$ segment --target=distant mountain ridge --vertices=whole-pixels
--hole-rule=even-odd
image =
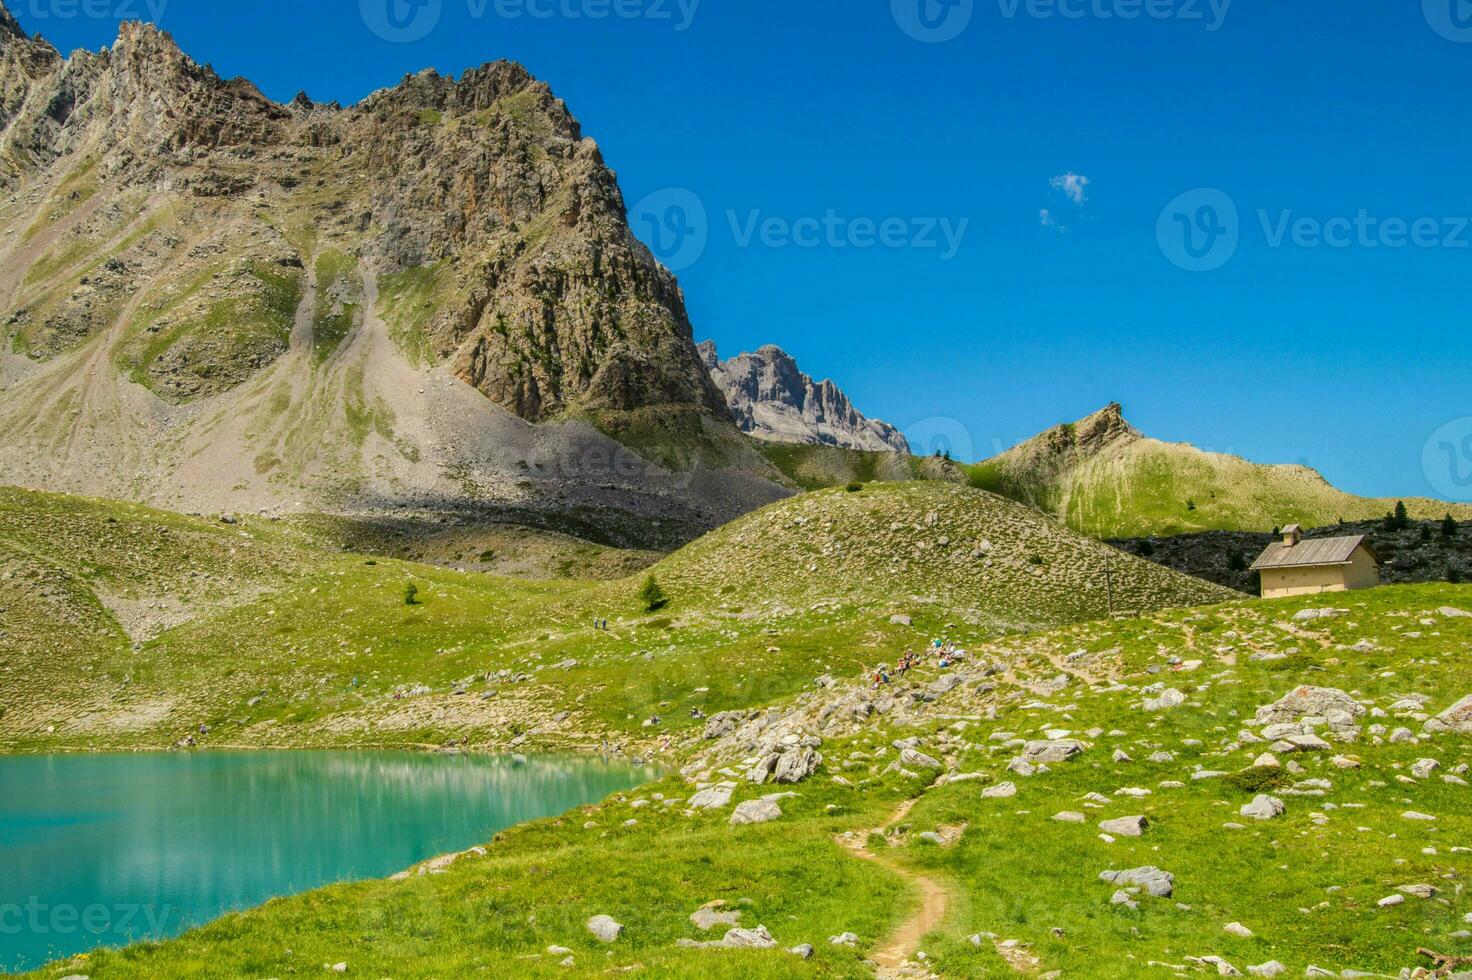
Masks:
[[[722,362],[713,341],[703,341],[697,348],[717,387],[722,391],[739,429],[760,439],[791,444],[824,445],[875,452],[892,452],[908,455],[911,450],[905,437],[892,425],[862,415],[842,390],[830,380],[817,381],[800,370],[796,360],[776,345],[765,345],[753,353],[744,353]]]
[[[1167,443],[1146,437],[1126,420],[1119,404],[1112,404],[1083,419],[1048,430],[999,455],[969,468],[973,485],[993,491],[1050,514],[1076,530],[1099,537],[1118,538],[1218,530],[1264,531],[1293,521],[1311,527],[1384,516],[1396,501],[1352,496],[1333,487],[1317,472],[1305,466],[1256,464],[1238,457],[1202,451],[1188,444]],[[1472,516],[1472,507],[1419,498],[1404,499],[1413,516],[1429,519],[1451,512],[1464,519]]]

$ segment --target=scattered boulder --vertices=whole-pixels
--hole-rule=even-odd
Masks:
[[[688,948],[764,949],[775,948],[777,944],[766,928],[760,925],[753,929],[734,928],[729,930],[721,940],[710,941],[680,940],[678,945]]]
[[[1167,688],[1156,697],[1147,699],[1142,703],[1143,710],[1150,712],[1156,712],[1168,710],[1178,707],[1186,702],[1186,696],[1180,691],[1173,688]]]
[[[1431,720],[1439,724],[1433,728],[1431,721],[1427,723],[1427,730],[1448,730],[1466,734],[1472,734],[1472,695],[1468,695],[1457,702]]]
[[[733,782],[722,782],[698,791],[689,798],[688,806],[693,809],[714,809],[721,808],[729,804],[734,790],[737,784]]]
[[[938,760],[912,747],[907,747],[900,752],[899,761],[902,766],[909,768],[939,770],[944,769],[944,765]]]
[[[1107,870],[1100,873],[1099,879],[1108,883],[1125,886],[1137,886],[1143,888],[1149,894],[1156,897],[1170,897],[1173,893],[1174,875],[1153,866],[1143,866],[1138,868],[1123,870]]]
[[[731,926],[738,926],[741,910],[725,910],[721,907],[725,904],[718,901],[702,907],[690,916],[690,922],[702,931],[708,931],[720,925]]]
[[[623,926],[611,917],[607,915],[595,915],[586,921],[586,930],[602,943],[611,943],[619,939],[624,930]]]
[[[1282,815],[1286,812],[1286,806],[1280,799],[1264,794],[1258,794],[1251,803],[1242,805],[1239,812],[1242,816],[1260,820],[1270,820]]]
[[[778,757],[772,775],[773,782],[780,784],[795,784],[803,781],[815,773],[821,764],[823,756],[811,749],[799,747],[782,754]]]
[[[1144,816],[1127,816],[1106,820],[1100,822],[1099,826],[1102,831],[1115,836],[1134,837],[1142,836],[1143,832],[1150,824]]]
[[[1062,763],[1084,752],[1084,746],[1075,739],[1029,740],[1024,749],[1022,760],[1030,765]]]
[[[1359,718],[1365,714],[1365,707],[1341,690],[1304,685],[1294,689],[1272,704],[1259,707],[1254,717],[1259,725],[1294,723],[1305,717],[1326,717],[1330,710],[1343,711],[1352,718]]]
[[[990,799],[1009,798],[1017,795],[1017,788],[1015,783],[1009,781],[1000,783],[983,789],[981,793],[981,797]]]
[[[745,801],[738,805],[733,812],[729,822],[733,826],[755,824],[768,822],[778,819],[782,816],[782,811],[775,800],[765,799]]]

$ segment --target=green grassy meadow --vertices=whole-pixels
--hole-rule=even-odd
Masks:
[[[651,613],[636,598],[645,572],[610,581],[511,579],[341,551],[312,522],[218,521],[15,490],[0,495],[0,577],[4,581],[2,745],[7,752],[112,750],[169,745],[191,735],[201,750],[239,745],[623,751],[659,762],[665,778],[564,815],[511,829],[446,867],[279,899],[165,942],[77,957],[36,972],[34,977],[264,977],[327,973],[394,977],[602,975],[627,971],[657,977],[866,977],[919,907],[920,878],[946,895],[944,913],[895,976],[1171,976],[1261,965],[1386,973],[1433,965],[1418,949],[1472,956],[1463,883],[1472,841],[1468,735],[1425,732],[1423,723],[1472,689],[1472,586],[1421,585],[1267,602],[1238,599],[1123,556],[1111,567],[1122,592],[1140,603],[1131,619],[1103,616],[1088,592],[1102,548],[1013,503],[950,484],[919,483],[821,491],[756,512],[651,567],[671,602]],[[1353,736],[1322,729],[1324,749],[1277,753],[1277,766],[1252,765],[1270,747],[1253,715],[1300,685],[1339,689],[1365,708]],[[712,901],[774,937],[773,949],[686,949],[679,941],[720,939],[688,918]],[[876,692],[865,672],[934,636],[952,637],[968,652],[953,671],[928,664]],[[751,763],[785,735],[816,747],[817,771],[790,786],[748,780]],[[1100,872],[1151,865],[1174,874],[1174,894],[1115,905]],[[1011,763],[1033,744],[1074,741],[1079,754],[1021,775]],[[731,826],[735,805],[777,792],[781,815],[770,823]],[[1145,816],[1143,836],[1100,839],[1100,819]],[[1287,812],[1262,822],[1238,813],[1262,791],[1280,798]],[[692,793],[723,781],[733,784],[728,805],[692,809]],[[583,927],[595,915],[613,915],[625,932],[605,945]],[[711,728],[690,712],[740,711],[735,730]],[[1146,711],[1144,701],[1174,691],[1171,706]],[[1334,616],[1294,618],[1325,606]]]

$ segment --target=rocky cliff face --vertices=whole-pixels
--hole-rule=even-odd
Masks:
[[[316,507],[346,501],[511,500],[548,495],[567,507],[613,495],[675,493],[709,524],[779,495],[771,471],[742,440],[696,351],[680,286],[631,233],[616,178],[562,101],[518,65],[498,61],[452,79],[426,70],[347,108],[302,96],[279,105],[243,79],[227,80],[187,57],[168,35],[146,25],[126,24],[111,49],[62,57],[45,41],[32,39],[0,5],[0,429],[9,435],[0,481],[147,499],[171,507],[243,498]],[[625,447],[605,445],[600,430],[636,447],[642,463],[614,465]],[[734,483],[687,472],[693,467],[742,471]]]
[[[699,347],[702,358],[729,405],[736,422],[743,431],[765,440],[790,443],[828,445],[871,451],[909,452],[908,442],[898,430],[882,421],[868,419],[856,410],[846,395],[831,380],[816,382],[800,370],[795,360],[780,348],[769,345],[722,362],[713,342],[705,341]]]
[[[242,226],[220,236],[224,256],[242,252],[235,239],[275,231],[294,254],[266,256],[290,267],[313,260],[323,237],[336,238],[382,276],[415,270],[432,279],[431,310],[416,309],[415,339],[493,401],[526,420],[543,420],[578,409],[625,411],[660,405],[688,406],[719,417],[725,409],[695,355],[683,297],[675,280],[630,233],[616,179],[562,102],[516,64],[494,63],[455,79],[424,72],[349,109],[315,105],[303,96],[289,106],[276,105],[244,80],[226,81],[186,58],[169,37],[148,26],[126,24],[112,50],[62,59],[47,44],[27,39],[9,15],[0,25],[0,116],[7,185],[52,177],[72,180],[71,201],[102,192],[116,204],[130,191],[183,194],[193,204],[209,199],[212,223],[234,220]],[[26,337],[27,350],[46,357],[79,337]],[[49,173],[59,160],[70,173]]]

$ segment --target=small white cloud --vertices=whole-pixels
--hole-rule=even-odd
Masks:
[[[1075,205],[1080,206],[1087,200],[1086,189],[1090,183],[1089,177],[1070,171],[1062,175],[1053,177],[1050,182],[1051,187],[1065,196]]]
[[[1041,227],[1050,228],[1057,226],[1055,220],[1050,210],[1045,208],[1040,210],[1039,215]]]

